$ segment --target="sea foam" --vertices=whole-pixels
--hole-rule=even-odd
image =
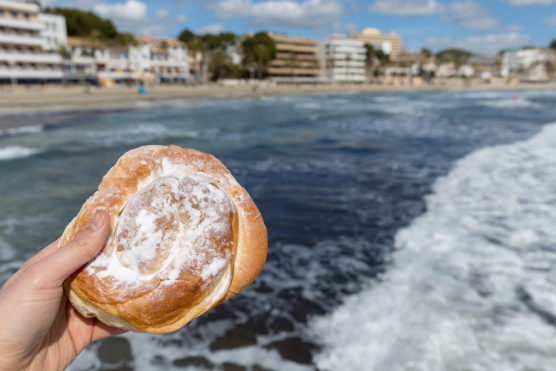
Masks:
[[[413,221],[411,225],[397,233],[392,265],[383,276],[362,292],[347,299],[344,304],[331,313],[313,320],[310,327],[326,348],[314,358],[321,370],[514,370],[523,369],[552,370],[556,362],[556,252],[556,125],[552,123],[528,141],[478,150],[460,161],[450,173],[436,182],[432,194],[426,198],[427,212]]]
[[[18,146],[11,146],[7,147],[0,148],[0,161],[4,161],[28,157],[41,152],[40,150],[34,148],[30,148]]]

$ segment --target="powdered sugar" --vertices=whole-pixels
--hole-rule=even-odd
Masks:
[[[145,282],[149,281],[152,285],[169,285],[180,279],[183,274],[197,276],[204,282],[203,287],[212,279],[219,276],[228,264],[231,255],[228,251],[233,244],[233,231],[230,216],[236,211],[227,193],[222,190],[209,179],[199,174],[186,173],[195,165],[175,164],[165,158],[159,171],[155,171],[138,185],[136,193],[127,200],[118,216],[114,217],[114,232],[105,249],[86,267],[86,273],[101,279],[109,279],[114,282],[113,289],[120,297],[125,297],[141,295],[142,288],[151,289]]]
[[[204,267],[201,273],[201,278],[205,281],[209,278],[213,276],[215,276],[223,269],[227,262],[227,260],[222,258],[215,258],[212,262]]]

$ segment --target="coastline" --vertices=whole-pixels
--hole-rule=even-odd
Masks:
[[[58,86],[6,87],[0,90],[0,130],[36,124],[38,114],[50,115],[54,125],[59,117],[61,121],[64,116],[85,112],[120,110],[139,108],[155,103],[168,103],[179,100],[199,101],[208,100],[227,100],[276,96],[287,96],[344,93],[372,93],[465,90],[511,90],[556,89],[556,83],[535,84],[531,83],[511,84],[495,84],[473,83],[464,84],[462,80],[446,80],[436,84],[416,86],[406,85],[395,86],[389,85],[279,85],[260,84],[255,87],[252,85],[224,86],[213,84],[197,86],[149,86],[147,95],[137,95],[137,87],[120,86],[109,88],[104,88],[77,86],[68,87]],[[32,116],[26,118],[17,116]]]

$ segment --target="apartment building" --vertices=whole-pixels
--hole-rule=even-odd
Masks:
[[[324,40],[322,50],[322,63],[325,68],[325,75],[330,82],[365,82],[366,50],[362,41],[351,39],[347,39],[342,36],[337,35],[333,35]]]
[[[190,76],[189,67],[188,47],[182,42],[178,40],[169,38],[163,39],[155,39],[150,36],[145,36],[138,39],[139,44],[141,45],[142,53],[148,53],[149,58],[148,67],[150,71],[154,74],[158,82],[184,82],[188,80]]]
[[[270,76],[276,78],[289,78],[309,80],[317,78],[321,75],[321,69],[319,63],[319,48],[317,42],[311,38],[290,37],[286,35],[280,34],[269,33],[269,36],[274,40],[277,50],[276,57],[269,63],[267,71]]]
[[[383,51],[384,53],[389,55],[391,60],[395,61],[401,51],[401,37],[397,35],[393,34],[387,35],[381,34],[379,30],[372,28],[366,28],[358,32],[353,32],[350,36],[354,39],[360,40],[365,44],[370,44],[375,48]]]
[[[65,43],[65,22],[64,17],[49,15],[45,18],[39,12],[39,8],[36,4],[2,0],[0,0],[0,83],[37,82],[47,82],[60,81],[62,77],[62,57],[55,51],[49,51],[57,45]],[[50,41],[43,37],[51,32],[57,35]],[[47,27],[45,23],[56,24],[56,30]],[[58,30],[63,29],[63,34]]]

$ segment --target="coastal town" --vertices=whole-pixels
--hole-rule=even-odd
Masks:
[[[450,84],[456,81],[462,84],[476,83],[489,84],[549,83],[556,77],[556,42],[548,46],[531,46],[510,50],[503,50],[493,56],[475,55],[462,49],[448,49],[435,52],[425,48],[418,51],[403,50],[402,38],[395,34],[385,34],[371,27],[352,32],[348,35],[333,34],[320,41],[309,38],[270,32],[259,32],[242,35],[227,33],[197,35],[186,29],[176,38],[159,39],[146,35],[119,34],[115,29],[111,34],[92,29],[79,33],[68,22],[69,17],[82,16],[79,11],[68,9],[41,9],[39,4],[0,0],[0,86],[31,85],[87,85],[110,87],[121,85],[146,87],[165,84],[197,86],[214,83],[233,86],[249,83],[309,85],[344,84],[368,84],[390,86],[414,86]],[[111,21],[101,19],[104,25]]]

